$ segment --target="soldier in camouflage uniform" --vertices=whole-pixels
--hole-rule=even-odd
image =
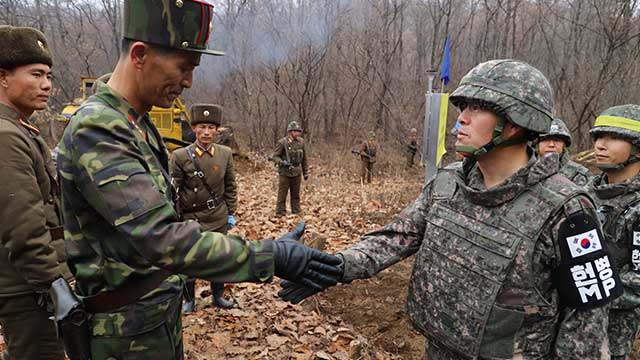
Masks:
[[[559,174],[559,156],[551,155],[538,159],[526,143],[549,129],[552,118],[553,98],[551,86],[542,73],[528,64],[512,60],[493,60],[478,65],[462,78],[460,85],[451,95],[451,102],[461,110],[456,150],[466,156],[462,164],[441,169],[433,180],[427,183],[418,199],[382,229],[367,234],[354,246],[339,253],[344,261],[343,282],[371,277],[402,259],[417,254],[410,282],[407,309],[414,325],[427,338],[425,359],[607,359],[609,355],[607,332],[607,303],[622,293],[619,279],[610,262],[593,203],[584,190]],[[280,295],[286,300],[299,301],[316,292],[284,281]]]
[[[61,276],[70,277],[70,273],[64,262],[64,251],[55,166],[52,161],[48,146],[40,135],[40,130],[31,124],[30,118],[34,111],[45,109],[51,92],[51,74],[52,58],[45,36],[38,30],[24,27],[0,26],[0,43],[4,44],[0,56],[0,162],[2,169],[0,177],[0,197],[2,205],[0,209],[0,322],[8,351],[2,357],[23,360],[64,359],[64,350],[61,342],[57,339],[54,323],[49,319],[51,310],[47,308],[47,292],[52,282]]]
[[[181,221],[174,207],[173,193],[168,172],[168,152],[148,114],[152,106],[169,107],[185,88],[191,88],[194,68],[199,65],[201,54],[221,54],[207,49],[213,6],[201,0],[160,1],[152,0],[124,0],[122,54],[108,83],[99,83],[95,94],[84,103],[72,118],[63,135],[58,162],[61,184],[68,264],[76,277],[76,290],[90,316],[89,323],[91,358],[95,360],[106,359],[183,359],[180,308],[184,275],[216,282],[268,282],[274,275],[319,288],[337,282],[339,258],[309,248],[297,241],[305,229],[301,223],[291,232],[277,240],[249,241],[240,237],[201,231],[199,223],[191,220]]]
[[[634,340],[640,324],[640,250],[640,152],[640,105],[624,105],[610,108],[599,116],[590,132],[595,141],[596,166],[604,172],[592,179],[590,190],[595,196],[599,215],[603,224],[603,231],[611,249],[614,263],[618,270],[624,287],[624,295],[613,302],[609,315],[609,336],[612,359],[623,359],[631,353]]]
[[[556,153],[560,155],[560,173],[564,175],[577,185],[584,187],[588,185],[591,175],[588,169],[581,165],[570,160],[568,150],[572,142],[572,138],[568,128],[561,119],[555,118],[552,122],[548,132],[540,136],[537,140],[537,151],[540,156],[545,156],[549,154]]]
[[[418,150],[417,134],[417,130],[416,128],[412,128],[410,132],[406,149],[407,165],[408,168],[412,168],[414,164],[414,162],[415,156]]]
[[[190,108],[191,127],[196,137],[196,142],[185,148],[181,148],[174,151],[171,156],[170,165],[171,175],[174,186],[178,192],[179,205],[184,218],[194,220],[200,224],[202,231],[210,231],[226,234],[227,230],[235,226],[236,221],[234,215],[237,203],[237,189],[231,148],[214,143],[222,118],[222,108],[217,105],[196,104]],[[223,308],[233,308],[234,302],[224,298],[224,283],[211,283],[211,289],[214,305]],[[191,313],[195,307],[195,279],[187,279],[187,301],[183,306],[183,313]]]
[[[300,203],[300,195],[301,179],[308,180],[308,174],[307,152],[304,140],[301,136],[302,130],[299,124],[295,121],[291,121],[287,127],[288,135],[277,142],[274,150],[273,159],[278,168],[279,181],[278,186],[278,193],[276,211],[276,217],[284,216],[286,212],[286,201],[287,195],[290,191],[290,204],[292,214],[298,214],[301,212]]]
[[[378,146],[376,140],[376,133],[373,131],[369,131],[367,135],[367,140],[366,140],[360,144],[359,149],[361,164],[361,172],[360,174],[361,182],[366,183],[371,183],[372,179],[373,171],[373,165],[375,164],[377,151]]]

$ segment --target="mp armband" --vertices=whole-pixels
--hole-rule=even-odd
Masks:
[[[561,255],[560,265],[553,270],[553,280],[560,297],[561,305],[578,309],[590,309],[605,305],[622,294],[623,290],[621,282],[610,258],[608,248],[600,231],[596,219],[584,213],[580,213],[569,216],[560,226],[557,240]]]
[[[631,241],[631,257],[630,262],[631,270],[636,273],[640,273],[640,224],[636,223],[633,228],[633,233]]]

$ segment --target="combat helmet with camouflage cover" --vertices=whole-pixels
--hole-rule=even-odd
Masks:
[[[559,138],[563,140],[566,147],[570,146],[572,142],[572,138],[568,128],[566,124],[562,120],[558,118],[554,118],[549,129],[547,133],[541,134],[538,138],[539,141],[548,138]]]
[[[636,155],[640,147],[640,105],[630,104],[608,108],[597,117],[593,127],[590,131],[590,134],[594,140],[600,136],[608,134],[629,141],[632,146],[631,152],[629,158],[624,162],[617,164],[596,164],[597,167],[604,171],[611,171],[620,170],[630,164],[640,161]]]
[[[213,16],[213,5],[203,0],[125,0],[124,4],[123,37],[128,40],[141,41],[158,46],[213,55],[224,55],[223,52],[207,49],[207,44],[211,35]]]
[[[287,131],[302,131],[302,129],[298,123],[297,121],[290,121],[287,127]]]
[[[492,60],[479,64],[467,73],[462,79],[457,89],[451,94],[450,101],[462,111],[468,103],[477,103],[498,115],[498,122],[494,130],[492,140],[487,144],[479,148],[467,146],[457,146],[456,150],[469,156],[476,157],[485,153],[499,145],[507,146],[533,139],[539,134],[547,132],[553,118],[554,101],[552,88],[547,78],[536,68],[526,63],[515,60],[508,59],[504,60]],[[501,136],[506,120],[527,130],[529,138],[523,138],[504,140]]]

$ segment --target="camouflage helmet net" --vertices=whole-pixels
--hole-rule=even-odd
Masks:
[[[632,150],[628,159],[622,163],[616,164],[596,164],[596,166],[604,171],[620,170],[630,164],[640,161],[636,156],[640,147],[640,105],[629,104],[612,107],[606,110],[597,117],[593,127],[589,133],[594,140],[603,135],[611,135],[629,141],[632,145]]]
[[[287,127],[287,131],[302,131],[301,127],[300,126],[297,121],[290,121]]]
[[[563,140],[566,147],[570,146],[572,142],[572,138],[568,128],[566,124],[560,118],[555,118],[552,122],[547,133],[541,134],[538,138],[538,140],[543,140],[547,138],[559,138]]]
[[[500,137],[506,120],[529,131],[528,137],[533,138],[538,134],[547,132],[552,122],[554,104],[552,87],[547,79],[539,70],[528,64],[517,60],[505,59],[507,60],[493,60],[479,64],[467,73],[462,79],[458,87],[450,96],[451,102],[462,111],[468,103],[476,103],[492,111],[498,115],[498,120],[492,141],[481,148],[462,146],[456,147],[457,151],[472,157],[476,157],[489,151],[498,145],[507,146],[526,141],[526,138],[504,140]]]

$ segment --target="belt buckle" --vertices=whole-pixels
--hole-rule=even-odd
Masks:
[[[214,199],[208,199],[206,203],[207,206],[209,210],[214,209],[216,206],[216,201],[215,203]]]

